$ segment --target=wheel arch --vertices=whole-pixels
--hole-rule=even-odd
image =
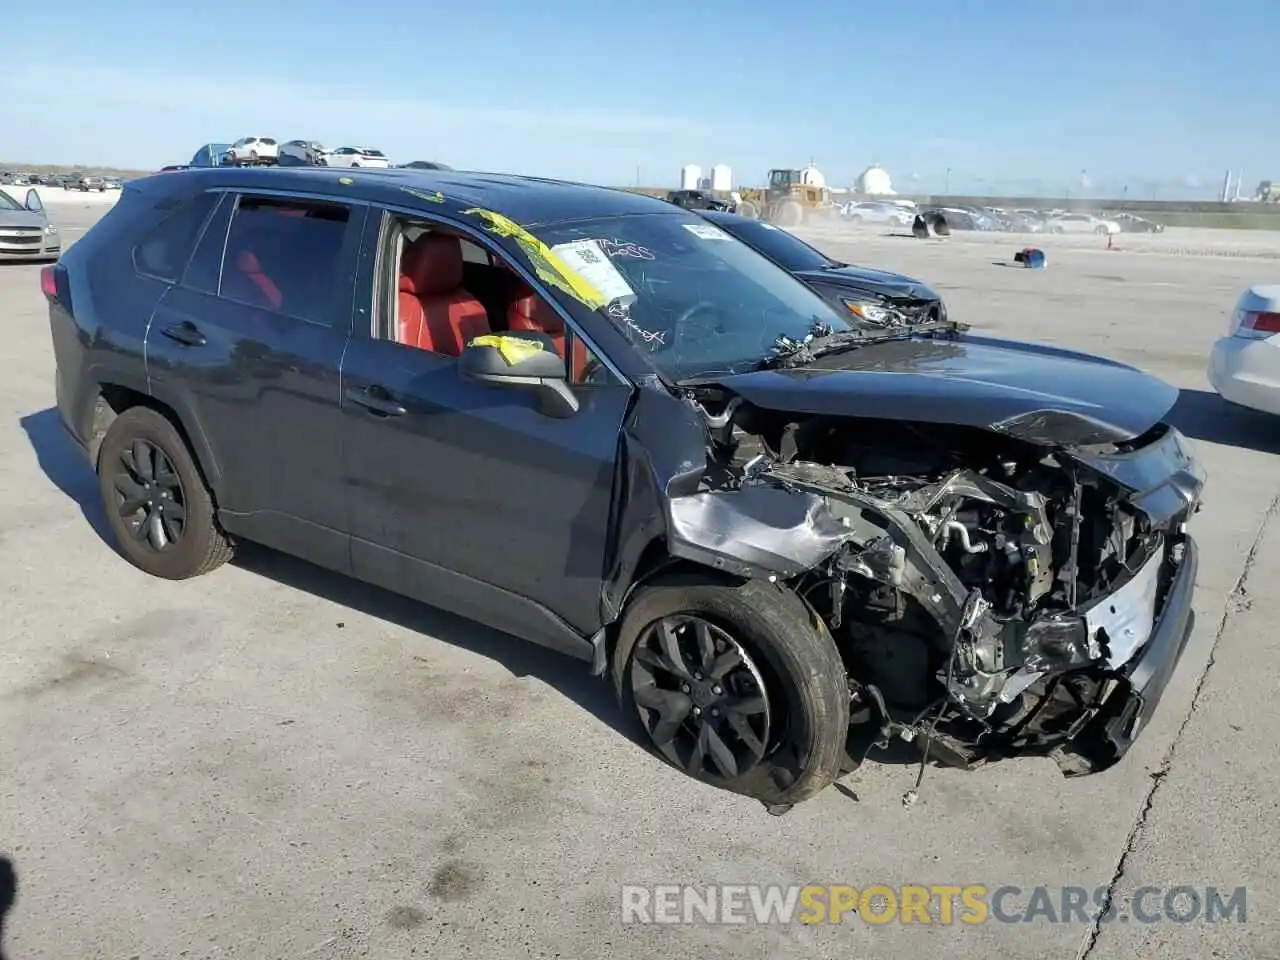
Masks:
[[[103,381],[98,384],[98,391],[93,403],[87,439],[90,458],[96,472],[103,439],[114,421],[128,409],[140,406],[152,409],[169,420],[190,451],[203,480],[213,491],[219,477],[216,462],[203,435],[189,430],[177,408],[161,399],[130,386],[117,382]]]
[[[617,642],[619,626],[634,594],[640,588],[663,580],[679,578],[703,578],[707,582],[737,584],[746,579],[694,561],[673,556],[669,551],[665,537],[652,538],[641,553],[632,578],[619,597],[616,615],[593,636],[592,675],[606,676]]]

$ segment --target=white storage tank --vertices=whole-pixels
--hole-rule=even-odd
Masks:
[[[688,164],[681,168],[681,182],[680,189],[685,190],[694,190],[698,189],[702,174],[700,166],[692,164]]]
[[[801,172],[801,181],[802,185],[821,188],[826,186],[825,176],[812,164],[811,164]]]
[[[732,175],[730,166],[722,164],[715,164],[711,170],[711,190],[721,192],[728,192],[732,191]]]
[[[892,186],[892,182],[888,172],[877,164],[873,164],[862,172],[857,181],[857,190],[864,195],[875,195],[879,196],[892,195],[896,193]]]

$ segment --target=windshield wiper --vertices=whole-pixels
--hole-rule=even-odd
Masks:
[[[797,348],[775,356],[777,365],[791,367],[804,365],[821,357],[871,344],[920,336],[943,334],[953,335],[970,329],[970,325],[948,320],[899,325],[877,329],[858,329],[844,330],[810,337],[801,342],[787,341]]]
[[[782,334],[777,337],[772,348],[772,354],[761,362],[763,367],[782,366],[794,366],[809,362],[814,358],[811,352],[811,345],[831,336],[831,328],[827,322],[815,316],[808,332],[804,338],[797,340]]]

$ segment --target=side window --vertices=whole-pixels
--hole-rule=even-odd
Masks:
[[[340,291],[345,283],[349,291],[350,273],[342,261],[351,209],[343,205],[300,200],[240,195],[228,231],[219,292],[222,297],[318,323],[332,324],[336,305],[342,302]]]
[[[201,194],[185,203],[169,214],[134,248],[133,259],[136,270],[140,273],[175,283],[181,275],[200,236],[201,230],[217,203],[219,194]]]
[[[463,262],[479,265],[488,266],[492,263],[489,256],[484,249],[472,241],[465,239],[460,239]]]
[[[217,294],[223,263],[223,258],[231,212],[235,206],[234,198],[226,194],[215,194],[220,200],[211,218],[207,221],[195,250],[188,263],[180,281],[181,286],[213,295]]]
[[[384,308],[379,337],[445,357],[457,357],[472,338],[492,332],[525,331],[545,333],[566,363],[566,373],[573,384],[618,382],[566,325],[564,317],[529,285],[502,257],[443,225],[394,219],[384,237]]]

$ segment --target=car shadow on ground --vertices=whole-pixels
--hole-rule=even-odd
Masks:
[[[240,568],[341,606],[434,638],[492,660],[517,677],[530,677],[545,683],[607,725],[636,741],[635,731],[624,721],[607,680],[589,675],[589,664],[415,600],[329,570],[258,544],[242,544],[233,563]]]
[[[233,563],[239,568],[331,602],[486,657],[518,677],[532,677],[544,683],[641,748],[647,747],[637,724],[622,714],[608,680],[590,675],[588,664],[421,602],[363,582],[266,547],[243,543]],[[20,418],[41,470],[75,504],[107,547],[115,551],[95,475],[63,428],[56,410],[51,408]],[[851,757],[865,757],[869,764],[910,765],[919,763],[920,750],[896,742],[887,749],[868,749],[872,730],[851,730],[846,750]],[[929,765],[944,765],[934,757]],[[840,791],[856,799],[851,790]]]
[[[608,682],[590,675],[587,663],[524,641],[425,604],[324,569],[297,558],[254,544],[245,544],[234,561],[237,566],[277,582],[479,654],[500,664],[516,676],[533,676],[560,692],[603,722],[636,741],[636,735],[623,720]],[[83,516],[106,545],[115,550],[95,475],[63,428],[56,410],[51,408],[20,418],[20,423],[45,475],[79,507]]]
[[[1212,443],[1275,454],[1280,452],[1280,418],[1230,403],[1213,391],[1183,388],[1167,419],[1188,437]]]
[[[65,430],[56,409],[50,408],[22,417],[19,421],[37,458],[40,469],[62,492],[79,506],[85,518],[94,530],[108,545],[112,544],[105,512],[99,492],[97,477]]]
[[[7,916],[16,900],[17,884],[16,872],[11,860],[4,856],[0,856],[0,960],[6,960],[8,955],[5,949],[5,929]]]

